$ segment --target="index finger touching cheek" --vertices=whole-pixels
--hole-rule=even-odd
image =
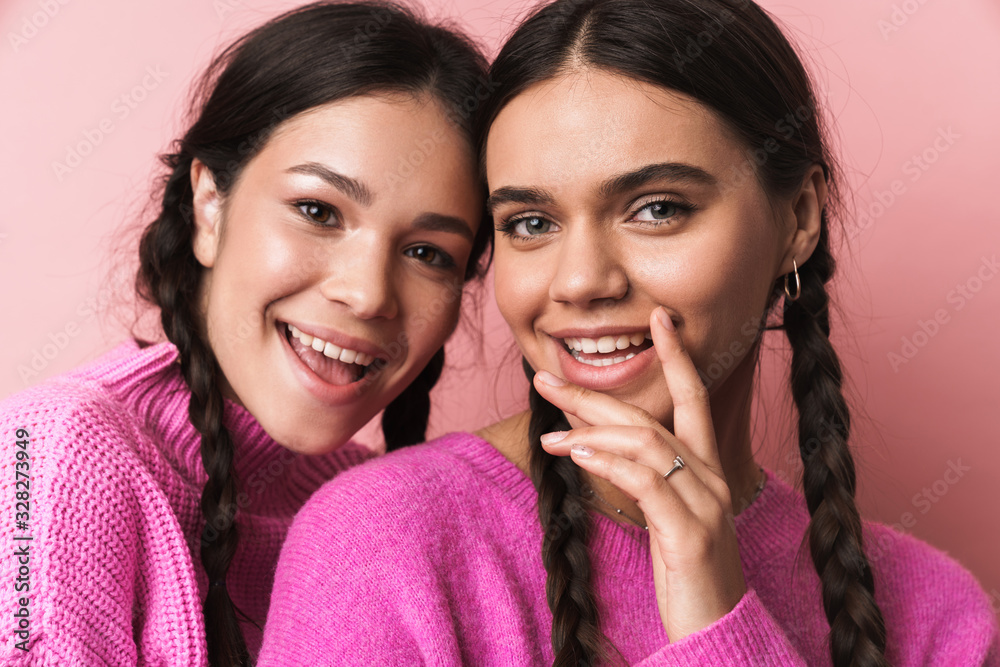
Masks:
[[[708,392],[691,358],[684,347],[681,337],[665,309],[659,306],[652,312],[650,324],[654,346],[662,367],[673,405],[673,415],[674,435],[693,451],[707,464],[721,472],[721,465],[717,449]]]

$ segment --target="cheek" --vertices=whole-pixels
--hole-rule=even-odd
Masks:
[[[462,288],[460,283],[448,283],[434,286],[411,285],[403,287],[399,294],[399,299],[406,309],[405,333],[413,361],[423,364],[439,349],[453,332],[458,322],[462,298]]]
[[[663,305],[679,314],[683,320],[682,334],[686,348],[698,368],[704,372],[722,359],[729,369],[747,353],[756,335],[757,324],[763,312],[770,283],[761,268],[767,265],[750,242],[743,240],[737,242],[720,240],[707,244],[699,244],[670,253],[670,262],[657,261],[655,254],[633,256],[633,266],[644,266],[642,273],[634,274],[641,282],[641,287],[655,303]]]
[[[508,325],[518,338],[531,331],[533,321],[540,313],[548,296],[549,281],[544,263],[530,259],[528,255],[505,250],[498,250],[494,261],[494,290],[498,308]]]
[[[251,218],[237,219],[227,229],[219,259],[213,272],[218,294],[228,302],[241,304],[241,309],[252,311],[260,318],[267,303],[291,291],[318,267],[322,265],[321,244],[309,243],[299,235],[291,234],[273,226],[267,227]]]
[[[322,261],[317,255],[318,244],[310,244],[273,226],[268,227],[251,217],[238,218],[234,216],[225,236],[218,261],[212,271],[206,306],[208,338],[226,378],[237,396],[249,393],[273,371],[272,357],[275,332],[269,309],[272,303],[303,290]]]

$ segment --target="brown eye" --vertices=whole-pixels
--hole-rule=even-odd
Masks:
[[[312,221],[318,224],[325,224],[329,222],[332,216],[332,210],[327,206],[316,201],[298,202],[297,207],[300,212]]]
[[[405,251],[406,255],[428,264],[441,267],[452,267],[454,263],[450,256],[438,249],[431,246],[423,246],[411,247]]]

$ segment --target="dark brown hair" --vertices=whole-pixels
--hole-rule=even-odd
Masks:
[[[855,467],[848,445],[851,418],[842,391],[842,371],[830,339],[829,298],[825,287],[836,267],[830,250],[829,211],[836,197],[835,165],[826,145],[810,80],[795,51],[771,18],[751,0],[559,0],[536,11],[511,36],[491,66],[490,79],[498,85],[480,117],[480,151],[482,155],[490,123],[508,102],[529,87],[575,68],[588,67],[612,72],[686,94],[714,110],[742,140],[758,169],[749,176],[757,178],[770,197],[787,196],[797,191],[812,165],[822,165],[833,198],[824,210],[818,247],[800,268],[801,297],[784,303],[782,324],[770,328],[784,330],[792,349],[790,389],[798,411],[798,441],[804,465],[803,486],[811,518],[808,534],[812,560],[822,582],[823,605],[830,625],[830,652],[835,666],[885,666],[886,634],[882,615],[875,602],[872,570],[862,544],[862,525],[855,503]],[[558,666],[589,664],[607,655],[608,643],[601,630],[589,575],[588,533],[591,522],[582,504],[577,468],[568,458],[551,456],[540,446],[541,433],[567,428],[563,414],[531,389],[530,474],[539,493],[538,512],[545,534],[541,553],[547,573],[546,597],[553,616],[552,643]],[[784,286],[780,279],[773,285],[763,317],[778,303]]]
[[[159,308],[163,332],[178,349],[182,376],[190,389],[189,418],[201,435],[201,455],[208,478],[200,504],[206,523],[201,542],[201,559],[211,584],[204,605],[209,662],[213,667],[249,664],[249,655],[226,584],[226,574],[238,545],[234,442],[223,422],[224,402],[220,388],[221,370],[204,334],[198,296],[203,272],[193,253],[191,165],[196,158],[210,169],[220,193],[226,195],[249,160],[262,149],[274,129],[286,120],[313,107],[346,98],[378,92],[428,93],[441,102],[453,124],[473,142],[472,112],[483,95],[486,62],[475,46],[456,31],[426,23],[401,6],[384,2],[314,3],[281,15],[237,40],[213,61],[195,91],[192,107],[193,124],[163,159],[168,171],[162,183],[162,205],[155,220],[144,230],[140,244],[140,266],[136,282],[138,295]],[[388,450],[423,440],[430,406],[428,393],[439,378],[445,359],[441,348],[418,378],[384,410],[383,426]],[[483,275],[492,237],[489,226],[480,223],[465,278]]]

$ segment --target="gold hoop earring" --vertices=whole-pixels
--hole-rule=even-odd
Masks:
[[[789,274],[785,274],[784,279],[784,291],[786,295],[786,300],[794,302],[801,296],[801,284],[799,275],[797,269],[797,264],[793,258],[793,270],[794,274],[796,291],[794,296],[790,293],[789,286]]]

